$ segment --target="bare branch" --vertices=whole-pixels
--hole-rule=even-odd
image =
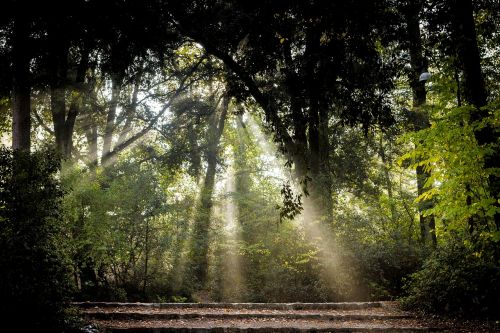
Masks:
[[[36,119],[38,123],[43,129],[49,133],[49,134],[54,135],[54,131],[46,125],[43,121],[35,108],[33,113],[34,113]]]
[[[140,131],[123,142],[115,146],[113,150],[109,152],[105,158],[105,160],[110,160],[123,150],[145,135],[147,133],[156,125],[157,121],[161,118],[171,105],[176,98],[189,87],[189,84],[186,84],[186,82],[195,72],[202,62],[206,59],[207,55],[205,53],[199,60],[191,69],[182,80],[179,86],[175,91],[169,102],[165,104],[155,117],[149,121],[149,124]]]

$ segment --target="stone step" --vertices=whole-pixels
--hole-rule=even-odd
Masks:
[[[405,320],[406,321],[388,320],[372,320],[360,322],[345,321],[331,322],[327,321],[305,320],[280,320],[276,321],[255,319],[249,320],[232,320],[230,323],[225,320],[204,320],[172,320],[166,321],[162,320],[154,321],[135,322],[125,321],[124,322],[116,321],[106,326],[106,322],[101,323],[102,332],[107,333],[151,333],[184,332],[202,333],[207,332],[287,332],[408,332],[437,332],[444,330],[441,328],[420,327],[417,322]]]
[[[186,308],[209,308],[232,309],[264,309],[287,310],[337,310],[343,310],[364,309],[382,307],[382,302],[351,302],[329,303],[138,303],[116,302],[74,302],[73,305],[83,308],[91,308],[96,307],[105,308],[136,307],[173,309],[177,308],[181,309]]]
[[[395,315],[373,314],[338,314],[316,313],[195,313],[165,313],[125,312],[92,312],[86,311],[85,316],[90,319],[105,320],[161,320],[184,319],[206,318],[209,319],[226,319],[230,320],[235,319],[261,318],[284,319],[317,319],[333,321],[362,320],[372,320],[383,319],[387,320],[402,319],[409,319],[414,317],[411,315]]]
[[[350,328],[336,328],[332,327],[320,328],[302,328],[294,327],[280,328],[272,327],[250,328],[221,327],[203,328],[176,328],[167,327],[163,328],[109,328],[103,331],[103,333],[171,333],[175,332],[188,333],[306,333],[313,332],[350,333],[419,333],[442,332],[442,329],[422,328]]]
[[[121,332],[125,333],[204,332],[431,332],[442,331],[442,328],[427,327],[411,314],[400,310],[391,302],[335,303],[121,303],[99,302],[74,303],[80,307],[87,319],[99,325],[101,332],[108,333]]]

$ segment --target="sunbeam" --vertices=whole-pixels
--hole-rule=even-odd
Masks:
[[[226,244],[225,255],[223,262],[223,273],[222,296],[225,301],[240,302],[244,300],[243,295],[245,294],[244,289],[244,282],[242,272],[239,249],[239,244],[241,240],[240,230],[240,226],[238,222],[238,208],[235,202],[234,197],[236,189],[235,184],[234,169],[231,163],[227,169],[226,173],[225,186],[223,198],[222,207],[224,218],[224,231],[223,235],[225,238],[223,242]]]
[[[321,220],[321,214],[314,201],[311,197],[303,196],[303,211],[294,220],[286,223],[293,223],[304,236],[306,241],[317,249],[318,259],[321,265],[321,277],[330,290],[333,298],[348,300],[351,299],[366,299],[365,293],[360,286],[358,280],[356,271],[347,258],[341,244],[341,240],[335,237],[333,231],[331,221]],[[300,187],[291,177],[292,174],[290,169],[285,167],[284,158],[280,157],[277,152],[277,148],[271,137],[266,134],[252,116],[248,115],[245,118],[250,132],[256,139],[259,143],[262,150],[261,159],[267,162],[268,168],[263,172],[266,176],[274,178],[278,182],[290,181],[294,186],[294,192],[300,193]]]

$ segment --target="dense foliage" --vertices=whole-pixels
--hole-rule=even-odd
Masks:
[[[0,309],[5,327],[14,327],[21,322],[23,331],[35,331],[42,330],[46,327],[53,327],[55,332],[67,327],[65,311],[72,287],[69,278],[69,263],[61,236],[61,228],[62,216],[60,207],[63,193],[55,175],[58,170],[59,162],[53,153],[39,152],[33,155],[18,151],[14,152],[3,148],[0,152],[0,243],[2,254],[0,260],[0,292],[2,299]],[[30,314],[30,320],[25,320],[27,310]]]
[[[453,240],[433,253],[425,262],[421,270],[411,275],[411,279],[407,285],[408,296],[403,301],[408,308],[415,308],[429,312],[436,312],[442,314],[456,314],[469,317],[480,316],[492,318],[496,318],[498,309],[500,269],[488,255],[481,255],[465,245],[462,240]]]

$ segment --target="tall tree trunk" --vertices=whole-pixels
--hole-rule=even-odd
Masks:
[[[49,62],[48,66],[50,93],[51,97],[51,109],[54,131],[56,149],[64,160],[71,158],[73,146],[73,133],[77,115],[79,114],[82,102],[83,85],[88,64],[88,51],[83,48],[80,50],[81,58],[77,68],[76,79],[71,85],[68,76],[70,42],[65,30],[65,24],[60,21],[60,18],[55,18],[49,24],[48,32],[49,44]],[[69,111],[67,105],[67,100],[71,95]]]
[[[98,279],[95,268],[95,263],[88,255],[89,251],[91,251],[89,243],[76,248],[72,258],[75,268],[75,278],[78,290],[84,294],[88,293],[94,295],[98,286]],[[72,229],[72,238],[75,242],[85,236],[85,224],[86,220],[85,215],[86,202],[82,201],[78,211],[78,217]]]
[[[86,164],[91,170],[95,170],[99,163],[98,154],[98,131],[97,122],[92,117],[97,111],[89,107],[92,103],[90,102],[97,98],[96,93],[96,85],[95,78],[90,74],[88,82],[86,86],[84,95],[82,97],[86,100],[83,104],[88,106],[81,108],[84,114],[81,117],[83,125],[83,130],[86,138],[88,151],[86,159]]]
[[[120,75],[114,74],[111,76],[112,82],[112,94],[109,108],[107,116],[105,129],[104,134],[102,155],[101,160],[101,165],[107,165],[109,160],[112,146],[113,136],[115,125],[116,114],[119,98],[121,87],[122,80]]]
[[[207,157],[207,168],[203,187],[201,191],[200,206],[195,222],[193,237],[192,251],[193,255],[192,261],[193,265],[193,274],[198,283],[201,288],[205,287],[208,271],[208,245],[209,229],[211,217],[211,211],[213,203],[212,196],[215,183],[215,179],[220,139],[222,135],[229,105],[229,96],[225,95],[223,98],[219,118],[216,111],[212,116],[211,128],[209,134]]]
[[[452,18],[453,36],[456,47],[456,51],[461,68],[463,72],[464,90],[464,99],[471,105],[475,106],[475,110],[471,114],[471,121],[479,121],[488,116],[488,111],[481,108],[487,104],[487,93],[482,71],[480,55],[478,46],[474,20],[472,2],[471,0],[457,1],[459,0],[450,0],[450,5],[452,9]],[[496,129],[489,125],[475,131],[475,137],[479,145],[497,144],[498,136]],[[500,153],[498,147],[495,147],[493,152],[485,157],[484,166],[489,169],[494,168],[500,168]],[[488,180],[489,190],[492,196],[497,196],[500,191],[500,180],[497,174],[491,174]],[[494,219],[497,229],[500,229],[500,214],[496,212]],[[498,199],[496,200],[497,208],[499,205]]]
[[[63,157],[67,159],[71,157],[73,149],[73,133],[77,117],[80,113],[82,108],[85,90],[84,87],[86,72],[88,68],[89,54],[88,50],[82,48],[81,53],[81,58],[78,65],[76,78],[73,89],[73,96],[65,122],[64,131],[64,138]]]
[[[190,148],[189,155],[190,162],[189,173],[197,179],[199,179],[201,166],[201,161],[200,148],[198,142],[198,138],[197,131],[192,121],[187,124],[188,139],[188,143]]]
[[[420,29],[420,21],[419,17],[422,9],[422,1],[416,1],[408,4],[405,9],[411,68],[409,79],[413,94],[413,121],[413,125],[416,130],[420,130],[431,127],[427,113],[421,107],[426,104],[426,96],[425,81],[419,81],[419,77],[422,72],[427,69],[427,61],[423,54],[423,50]],[[422,243],[426,244],[429,239],[435,247],[437,241],[435,231],[435,220],[434,215],[424,216],[423,212],[433,206],[431,200],[421,200],[418,205],[420,226]],[[425,170],[423,166],[416,167],[417,187],[417,192],[420,197],[426,190],[425,184],[430,177],[430,173]]]
[[[51,109],[55,140],[56,149],[62,156],[64,155],[65,137],[66,103],[67,74],[68,68],[69,42],[64,30],[64,25],[59,17],[54,17],[48,24],[48,29],[49,59],[48,63],[49,83],[51,102]]]
[[[487,94],[481,68],[479,51],[477,43],[477,39],[473,14],[472,0],[451,0],[451,7],[453,11],[452,16],[453,20],[452,24],[455,44],[459,62],[462,68],[464,77],[464,87],[465,97],[468,102],[478,108],[486,105],[487,99]],[[478,110],[473,114],[473,118],[480,119],[486,115],[483,111]]]
[[[329,115],[328,108],[323,102],[319,81],[320,62],[319,58],[320,50],[320,32],[316,27],[312,26],[307,29],[306,38],[306,84],[307,98],[309,102],[308,137],[309,149],[308,153],[309,159],[309,168],[312,181],[310,191],[315,210],[319,218],[330,218],[332,211],[332,186],[330,173],[329,152],[330,150],[328,132],[328,125]]]
[[[135,78],[130,103],[124,112],[124,118],[125,124],[124,124],[117,141],[116,145],[122,144],[129,136],[132,126],[133,119],[137,109],[139,89],[140,87],[140,82],[142,75],[138,74]]]
[[[247,128],[244,122],[242,113],[237,116],[237,124],[238,144],[234,163],[236,172],[235,177],[236,191],[241,198],[245,198],[249,193],[250,187],[251,189],[252,180],[250,176],[250,167],[248,164],[247,152],[249,144],[250,136]],[[245,217],[244,216],[249,212],[250,206],[247,200],[243,199],[244,200],[238,200],[238,221],[243,221]]]
[[[61,69],[62,65],[56,63],[51,74],[50,86],[51,102],[51,110],[54,130],[56,147],[57,151],[64,155],[65,137],[66,100],[66,90],[63,82],[66,78],[65,70]],[[61,71],[65,73],[57,73]]]
[[[386,183],[387,192],[389,201],[390,211],[391,216],[390,217],[392,223],[396,223],[396,208],[394,202],[392,183],[390,172],[391,167],[392,167],[390,159],[387,158],[385,150],[386,148],[383,142],[384,137],[384,133],[380,133],[379,151],[379,155],[382,161],[383,166],[382,166]]]
[[[149,222],[149,218],[146,218],[145,242],[145,250],[144,248],[145,254],[144,268],[143,289],[143,296],[146,300],[147,296],[147,292],[146,294],[147,289],[148,277],[148,265],[150,252],[149,245],[150,229]]]
[[[327,219],[331,219],[333,206],[332,189],[332,182],[330,162],[330,149],[331,149],[329,137],[329,110],[327,106],[322,106],[320,101],[319,115],[318,138],[319,147],[318,152],[319,168],[318,170],[320,190],[321,190],[321,201],[322,213]]]
[[[12,126],[12,148],[22,150],[29,151],[31,144],[30,136],[31,132],[31,119],[30,115],[31,105],[30,96],[31,92],[30,81],[30,58],[29,36],[30,26],[28,18],[22,13],[20,8],[15,8],[16,13],[14,23],[14,28],[12,50],[13,59],[12,96],[12,115],[13,119]]]
[[[286,87],[288,94],[290,97],[290,105],[293,121],[293,138],[295,145],[294,149],[289,149],[288,153],[294,164],[295,169],[294,172],[296,179],[302,179],[306,176],[308,171],[307,160],[307,136],[306,132],[307,128],[307,120],[304,114],[304,97],[301,93],[301,83],[294,69],[292,57],[292,53],[289,40],[284,42],[283,55],[285,65],[286,79]]]
[[[85,129],[85,133],[87,141],[88,149],[87,164],[92,168],[98,167],[98,132],[97,125],[92,122],[88,124]]]
[[[457,106],[460,107],[462,106],[461,87],[460,81],[460,77],[458,71],[458,69],[455,69],[454,77],[455,79],[456,84],[457,100]],[[465,186],[466,198],[466,206],[469,207],[472,205],[472,201],[470,184],[466,184]],[[468,230],[471,235],[473,233],[475,224],[473,216],[469,216],[467,221],[468,223]],[[465,124],[461,123],[461,127]]]

